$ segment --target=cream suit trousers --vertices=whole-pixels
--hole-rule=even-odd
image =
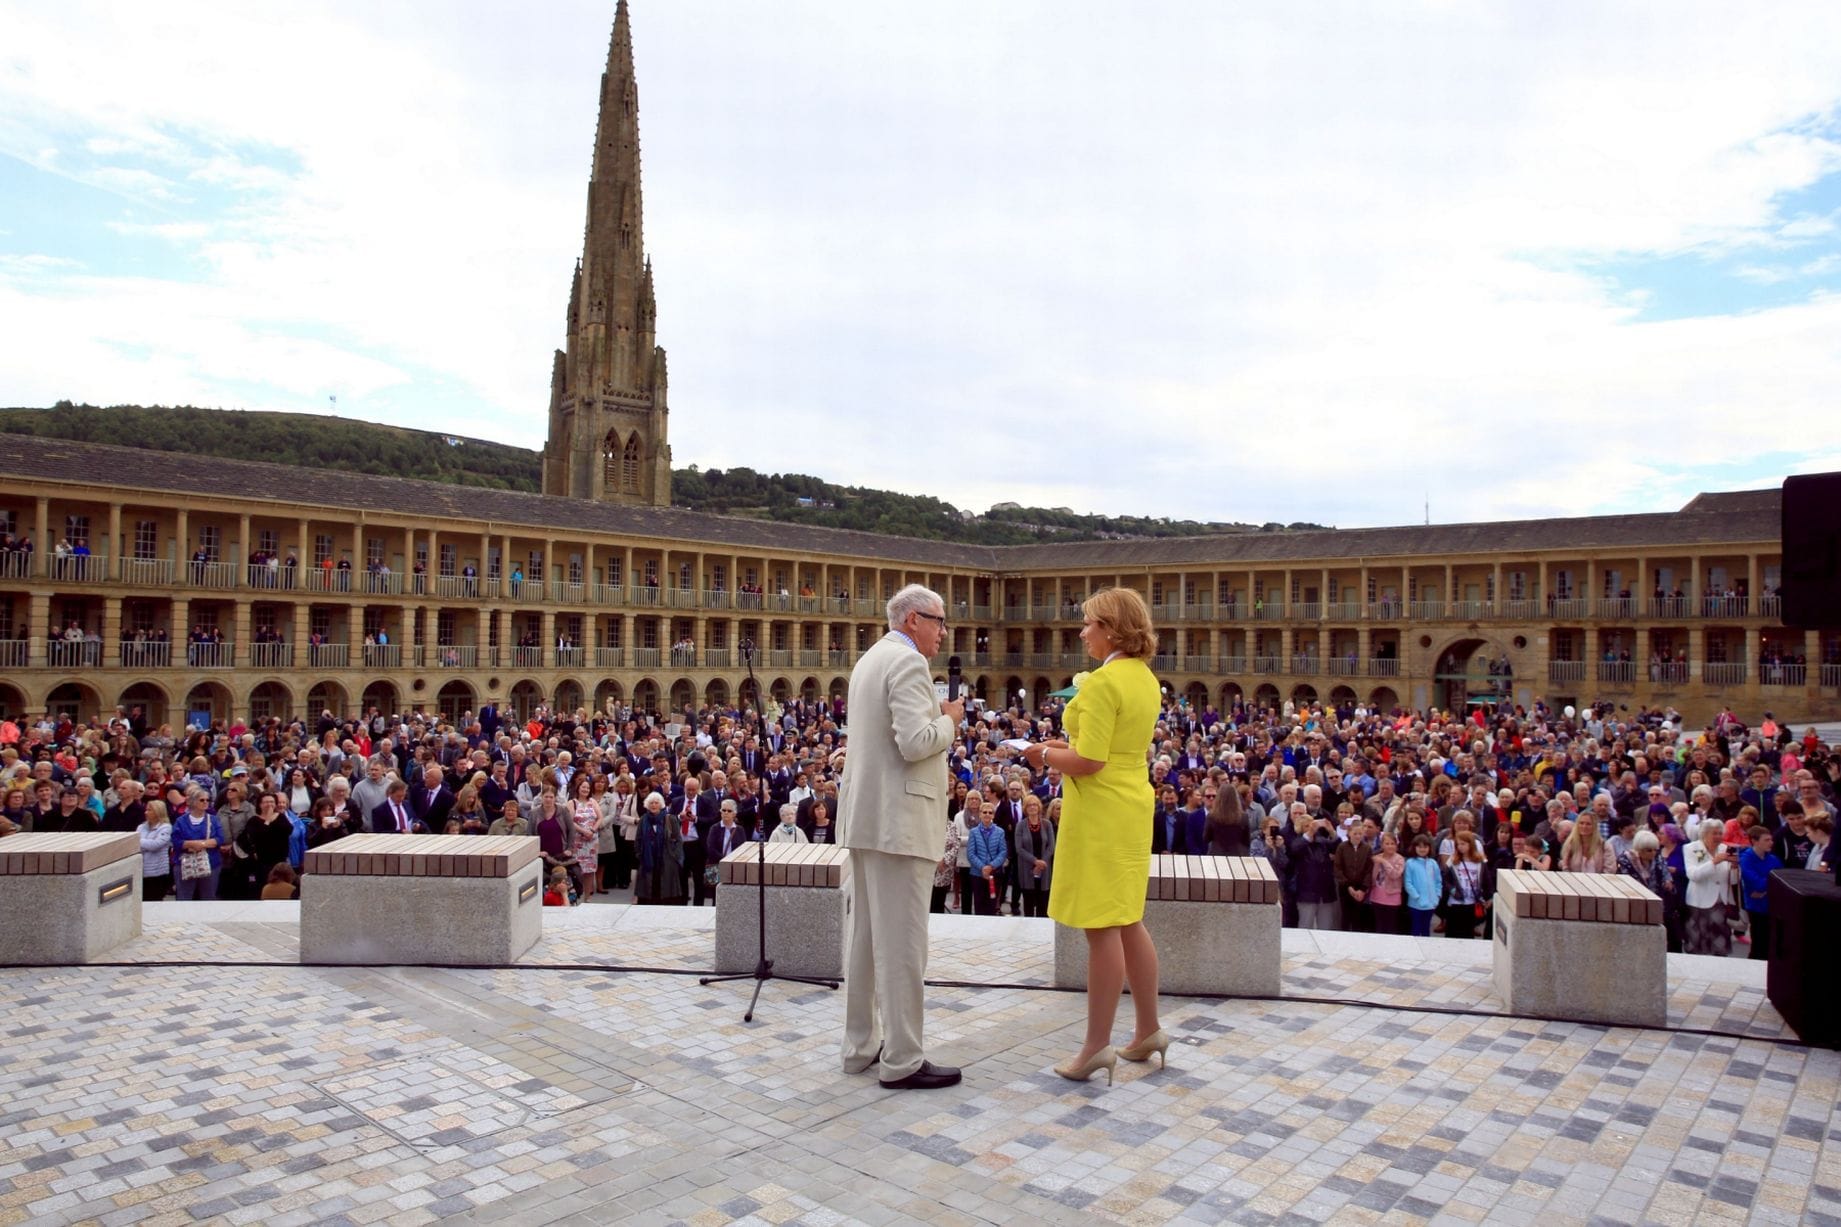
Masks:
[[[843,1045],[843,1068],[852,1074],[867,1069],[880,1044],[882,1052],[879,1075],[882,1080],[898,1079],[916,1071],[923,1061],[923,984],[928,958],[928,911],[936,861],[863,849],[852,849],[850,915],[845,951],[846,1015]]]

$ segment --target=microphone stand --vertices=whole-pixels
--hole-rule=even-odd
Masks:
[[[765,773],[759,773],[756,783],[757,799],[757,850],[758,962],[753,972],[699,978],[699,983],[704,986],[753,979],[756,985],[743,1019],[744,1023],[751,1022],[763,987],[770,980],[779,980],[835,990],[840,986],[837,981],[773,973],[773,960],[767,957],[767,922],[765,906],[767,878],[765,857],[767,809],[768,801]],[[765,712],[758,702],[759,691],[752,667],[754,643],[744,638],[738,645],[747,671],[749,689],[753,692],[758,710]],[[760,732],[765,733],[765,720],[763,715]]]

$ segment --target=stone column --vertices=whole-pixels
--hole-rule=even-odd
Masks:
[[[100,631],[102,642],[103,663],[112,664],[120,659],[119,655],[124,602],[122,598],[112,596],[104,598],[102,625]]]
[[[540,666],[557,662],[556,649],[556,620],[554,611],[546,607],[541,614],[540,649],[541,647]],[[547,577],[550,567],[549,550],[546,542],[545,571]]]
[[[119,502],[111,502],[109,512],[109,534],[108,555],[111,562],[104,567],[105,577],[121,578],[123,574],[120,560],[127,556],[128,550],[122,546],[122,532],[123,504]]]
[[[251,531],[251,517],[247,512],[239,515],[239,540],[236,552],[230,560],[236,564],[233,574],[234,587],[251,587],[248,569],[248,560],[253,550]]]
[[[311,606],[304,600],[297,600],[292,607],[292,626],[288,636],[295,668],[303,668],[307,666],[306,643],[310,628],[309,614]]]
[[[169,635],[169,650],[173,667],[186,668],[187,660],[186,642],[191,629],[189,613],[189,598],[179,597],[173,600],[171,606]]]
[[[253,611],[252,602],[246,598],[238,598],[233,607],[233,627],[232,664],[240,667],[248,665],[252,659],[252,623]]]
[[[1688,679],[1690,683],[1698,684],[1702,680],[1706,638],[1705,630],[1701,622],[1690,622],[1688,630]]]
[[[43,668],[48,666],[48,637],[54,634],[55,630],[50,624],[50,594],[46,592],[34,592],[29,595],[27,624],[30,631],[28,646],[28,662],[31,667]],[[41,549],[37,552],[42,555],[48,551]]]
[[[1292,660],[1295,648],[1295,633],[1289,625],[1281,627],[1280,673],[1288,674],[1292,672]]]
[[[33,563],[33,575],[37,577],[50,576],[50,561],[54,554],[56,542],[51,539],[50,531],[49,497],[40,495],[36,500],[36,525],[35,534],[36,550]]]

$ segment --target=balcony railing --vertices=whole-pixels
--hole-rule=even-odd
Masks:
[[[1348,601],[1332,602],[1325,606],[1325,616],[1329,619],[1339,621],[1356,621],[1362,619],[1364,607],[1361,603]]]
[[[586,659],[586,649],[580,646],[559,647],[555,650],[555,666],[561,668],[578,668],[584,666]]]
[[[1188,672],[1209,673],[1213,672],[1213,659],[1207,652],[1194,652],[1183,654],[1181,669]]]
[[[1781,598],[1776,596],[1766,596],[1760,598],[1758,604],[1759,617],[1775,620],[1781,619],[1781,611],[1782,607]]]
[[[235,663],[235,644],[230,642],[216,643],[187,643],[186,648],[188,666],[195,668],[232,668]]]
[[[886,614],[886,604],[878,602],[871,598],[860,598],[854,601],[854,616],[865,618],[871,618]]]
[[[1403,616],[1403,607],[1401,602],[1393,598],[1385,598],[1367,605],[1367,615],[1370,620],[1394,620]]]
[[[662,603],[661,590],[656,583],[648,583],[634,586],[630,593],[630,603],[637,606],[648,607],[659,607]]]
[[[227,562],[205,562],[189,561],[185,564],[187,580],[192,586],[213,589],[231,589],[236,588],[238,565]]]
[[[1593,612],[1593,602],[1588,598],[1568,596],[1556,596],[1548,601],[1548,616],[1557,619],[1583,619],[1591,617]]]
[[[1711,686],[1743,685],[1746,681],[1748,669],[1746,662],[1718,662],[1710,661],[1703,665],[1702,675],[1704,683]]]
[[[1254,619],[1258,621],[1273,621],[1282,620],[1285,616],[1285,608],[1283,602],[1260,599],[1255,601],[1254,610]]]
[[[624,667],[624,661],[625,653],[623,647],[617,646],[602,646],[594,649],[594,664],[596,668],[608,669]]]
[[[1684,661],[1663,661],[1650,664],[1648,668],[1649,679],[1654,684],[1665,686],[1679,686],[1687,684],[1689,677],[1689,665]]]
[[[338,643],[307,644],[307,663],[310,668],[345,668],[349,666],[350,654],[350,647],[349,643]]]
[[[1478,620],[1491,616],[1490,603],[1480,600],[1461,600],[1450,603],[1450,616],[1456,619],[1468,621]]]
[[[1636,664],[1630,661],[1601,661],[1596,664],[1597,680],[1602,683],[1625,685],[1634,684]]]
[[[1664,596],[1659,598],[1652,597],[1647,600],[1646,605],[1648,616],[1657,619],[1675,619],[1689,617],[1691,602],[1685,597]]]
[[[517,646],[512,649],[512,666],[520,668],[539,668],[543,666],[543,648],[539,646]]]
[[[1825,663],[1820,666],[1820,685],[1824,688],[1834,688],[1841,687],[1841,663]]]
[[[1750,599],[1743,597],[1706,596],[1701,603],[1702,615],[1709,618],[1741,618],[1747,616]]]
[[[433,647],[430,661],[433,667],[444,669],[470,669],[478,666],[480,653],[478,644],[441,644]]]
[[[482,590],[478,576],[469,577],[462,575],[436,575],[433,580],[433,589],[436,596],[455,599],[464,599],[477,598]]]
[[[293,645],[283,642],[257,642],[251,644],[251,667],[261,669],[291,668],[293,661]],[[124,657],[133,645],[123,643]]]
[[[1169,654],[1158,654],[1153,657],[1152,664],[1153,671],[1159,673],[1168,673],[1176,668],[1176,658]]]
[[[101,666],[102,645],[99,640],[66,641],[59,638],[46,641],[48,667],[63,669],[96,668]]]
[[[1419,621],[1437,620],[1445,617],[1444,602],[1437,600],[1417,600],[1409,603],[1409,616],[1412,620]]]
[[[733,651],[727,648],[711,648],[704,653],[704,666],[708,668],[726,669],[732,667]]]
[[[1182,616],[1185,620],[1194,621],[1211,621],[1214,617],[1214,607],[1211,601],[1187,601],[1182,608]]]
[[[1637,599],[1630,597],[1607,597],[1599,601],[1598,616],[1603,619],[1614,620],[1633,620],[1637,615]]]
[[[762,609],[764,604],[764,598],[762,593],[752,592],[739,592],[735,594],[734,607],[738,610],[744,610],[757,611]]]
[[[355,590],[365,594],[380,595],[401,595],[404,591],[404,575],[394,571],[373,571],[367,569],[356,577]]]
[[[1280,657],[1275,655],[1256,656],[1253,661],[1253,671],[1260,674],[1275,675],[1282,673],[1282,662]]]
[[[364,666],[368,668],[394,669],[402,666],[402,644],[363,644],[361,648]]]
[[[1319,620],[1323,606],[1317,602],[1298,602],[1293,607],[1293,617],[1305,620]]]
[[[1762,685],[1769,686],[1802,687],[1807,684],[1807,665],[1793,662],[1781,663],[1760,662],[1760,681]]]
[[[819,667],[823,662],[823,652],[816,649],[800,649],[799,654],[799,665],[804,668],[812,668]]]
[[[122,668],[166,668],[171,665],[171,642],[136,642],[132,640],[123,640],[118,645],[118,658]]]
[[[573,581],[562,579],[553,579],[550,583],[549,599],[555,602],[578,605],[585,602],[587,590],[587,585],[579,580]]]
[[[1549,661],[1549,681],[1553,683],[1571,683],[1582,682],[1586,676],[1586,661]]]
[[[826,655],[826,662],[830,668],[847,668],[851,662],[851,655],[848,651],[840,649],[828,649]]]
[[[663,650],[655,647],[647,648],[635,648],[634,655],[634,667],[642,669],[657,668],[662,664]]]
[[[792,667],[794,660],[794,654],[792,650],[783,648],[770,649],[763,653],[767,665],[773,667]],[[975,664],[989,664],[988,658],[982,661],[974,660]]]
[[[31,566],[37,554],[23,551],[10,549],[0,552],[0,578],[9,579],[25,579],[31,577]]]
[[[540,603],[544,600],[545,588],[542,580],[529,577],[521,577],[514,575],[508,580],[507,595],[511,601],[528,604]]]
[[[61,582],[95,583],[106,582],[109,578],[108,558],[103,555],[90,554],[86,555],[53,555],[51,559],[51,578]]]
[[[1504,602],[1505,617],[1512,620],[1528,620],[1540,618],[1542,614],[1541,604],[1537,599],[1524,597],[1512,597]]]
[[[169,558],[121,558],[118,570],[121,581],[130,585],[171,586],[174,576],[174,563]],[[14,555],[5,555],[0,557],[10,558]]]
[[[1400,660],[1396,658],[1370,658],[1366,663],[1368,676],[1395,678],[1400,675]]]
[[[1343,676],[1348,677],[1359,676],[1361,672],[1361,663],[1359,659],[1353,656],[1332,656],[1326,659],[1325,673],[1332,676]]]
[[[1218,671],[1223,674],[1244,673],[1248,671],[1248,658],[1244,656],[1221,656],[1218,661]]]

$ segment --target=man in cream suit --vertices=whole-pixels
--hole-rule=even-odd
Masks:
[[[944,842],[945,758],[963,716],[963,701],[939,702],[931,680],[927,660],[937,651],[946,629],[942,597],[921,585],[911,585],[894,594],[887,606],[889,633],[862,656],[852,674],[848,694],[848,746],[837,814],[841,844],[851,849],[851,911],[845,953],[847,995],[842,1065],[847,1073],[861,1073],[879,1064],[880,1084],[891,1089],[930,1089],[958,1084],[961,1071],[925,1061],[923,1046],[923,983],[928,953],[928,912],[933,876]]]

